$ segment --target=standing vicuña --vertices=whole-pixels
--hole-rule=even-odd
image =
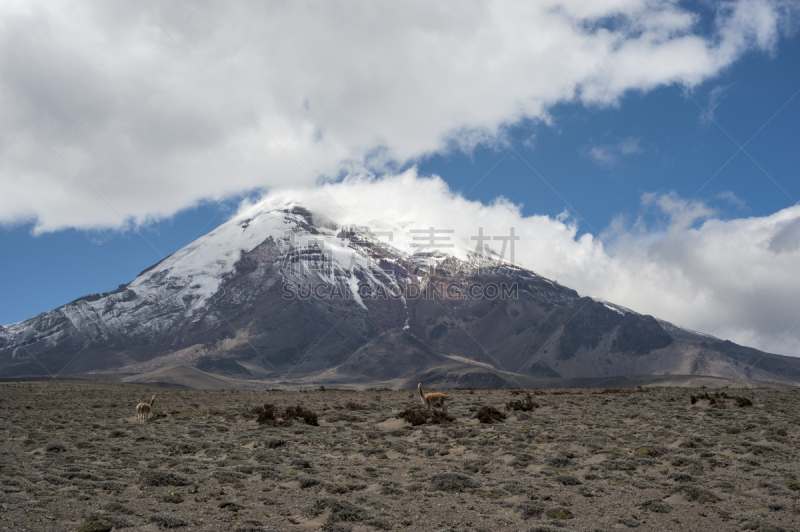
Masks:
[[[141,422],[146,422],[151,412],[155,399],[155,393],[151,399],[150,403],[139,403],[136,408],[137,416],[137,420]]]
[[[423,393],[420,382],[418,385],[418,389],[423,405],[427,406],[429,413],[431,412],[431,405],[438,405],[445,412],[447,412],[445,405],[446,396],[441,393]]]

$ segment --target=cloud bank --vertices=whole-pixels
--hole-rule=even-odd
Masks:
[[[490,3],[475,1],[209,3],[144,1],[136,2],[3,2],[0,17],[0,224],[34,223],[37,233],[67,228],[116,228],[169,216],[204,199],[222,199],[245,191],[333,180],[349,172],[393,169],[433,153],[504,142],[505,128],[522,120],[548,120],[548,109],[560,102],[580,101],[589,106],[614,105],[625,93],[676,84],[690,88],[714,76],[750,50],[772,51],[779,37],[784,4],[761,0],[740,0],[717,5],[704,19],[673,1],[621,0]]]
[[[764,350],[800,357],[800,280],[796,273],[800,258],[800,205],[787,208],[769,216],[724,220],[717,218],[714,209],[699,201],[687,201],[673,193],[661,195],[650,194],[643,197],[643,208],[660,215],[663,220],[648,228],[640,222],[630,227],[620,224],[601,239],[590,234],[580,235],[576,222],[544,216],[523,216],[521,207],[501,198],[489,205],[467,200],[452,191],[440,177],[420,178],[413,169],[402,174],[383,178],[353,177],[319,187],[271,192],[263,199],[264,203],[297,201],[316,213],[321,213],[340,225],[368,226],[372,231],[392,231],[394,247],[413,252],[410,230],[433,228],[454,230],[451,242],[473,250],[480,227],[486,236],[508,236],[512,227],[520,238],[515,247],[515,262],[577,291],[582,295],[598,297],[680,325]],[[492,242],[492,248],[500,254],[502,242]],[[241,210],[258,208],[246,203]]]

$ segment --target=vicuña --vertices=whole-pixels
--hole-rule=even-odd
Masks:
[[[151,399],[150,403],[139,403],[136,408],[137,416],[137,420],[142,423],[146,422],[150,415],[155,399],[155,393]]]
[[[447,411],[445,406],[446,396],[441,393],[424,393],[421,387],[421,381],[418,385],[418,389],[420,397],[424,405],[428,407],[428,411],[430,414],[432,405],[437,405],[446,413]]]

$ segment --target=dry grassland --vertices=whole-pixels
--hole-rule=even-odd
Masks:
[[[142,386],[80,382],[0,383],[0,530],[157,530],[161,529],[258,531],[267,530],[423,530],[427,531],[570,530],[800,530],[798,446],[800,439],[800,390],[772,388],[708,390],[676,388],[604,391],[595,389],[530,391],[510,390],[448,390],[448,411],[452,418],[425,419],[416,391],[184,391]],[[135,405],[157,395],[150,422],[136,424]]]

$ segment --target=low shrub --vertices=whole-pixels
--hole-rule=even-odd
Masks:
[[[211,474],[221,484],[235,484],[240,482],[248,476],[243,473],[234,470],[226,469],[218,469]]]
[[[129,515],[133,515],[134,511],[120,503],[116,502],[110,502],[103,507],[103,509],[109,512],[112,512]]]
[[[51,453],[60,453],[65,452],[67,451],[67,447],[63,444],[59,443],[51,443],[53,444],[48,444],[45,449],[46,452]]]
[[[506,404],[506,410],[510,410],[527,412],[532,411],[541,406],[533,401],[530,393],[526,393],[525,399],[521,400],[512,401]]]
[[[623,516],[618,519],[618,522],[630,528],[637,528],[641,526],[641,522],[637,519],[631,516]]]
[[[181,516],[176,514],[160,512],[162,513],[156,513],[150,516],[150,521],[155,523],[165,528],[175,528],[187,525],[187,521]]]
[[[455,421],[455,417],[441,410],[434,410],[429,414],[425,409],[419,408],[407,408],[396,415],[397,418],[402,419],[414,426],[425,424],[426,422],[432,424],[442,424]]]
[[[574,517],[573,513],[568,509],[562,506],[556,506],[545,509],[546,516],[552,519],[557,519],[561,520],[566,519],[573,519]]]
[[[397,414],[397,418],[405,420],[413,426],[421,425],[425,423],[427,419],[427,412],[420,408],[408,408]]]
[[[750,399],[745,397],[735,396],[731,396],[731,397],[735,402],[738,407],[743,407],[752,406],[752,403]]]
[[[344,409],[352,411],[363,410],[367,409],[365,407],[359,404],[352,401],[348,401],[344,406]]]
[[[293,407],[287,407],[282,417],[286,420],[293,419],[302,419],[307,424],[313,426],[318,426],[318,418],[317,414],[300,406]]]
[[[234,528],[234,532],[267,532],[273,529],[268,529],[256,521],[250,521],[241,524]]]
[[[76,532],[110,532],[113,528],[113,524],[108,521],[104,520],[94,520],[84,523],[76,528]]]
[[[532,518],[539,518],[545,510],[545,507],[543,503],[536,501],[527,501],[517,504],[517,510],[521,512],[522,518],[526,520]]]
[[[658,500],[651,500],[645,502],[640,505],[641,509],[657,513],[668,513],[673,509],[668,503]]]
[[[679,484],[670,489],[671,493],[682,493],[689,501],[696,502],[716,502],[716,496],[710,491],[700,487],[694,486],[690,484]]]
[[[252,413],[257,415],[257,422],[260,424],[270,424],[268,423],[276,421],[274,406],[273,404],[266,403],[261,407],[257,407],[253,409]]]
[[[690,395],[690,401],[692,405],[696,404],[700,399],[709,401],[709,404],[714,405],[723,406],[725,403],[724,399],[729,399],[733,400],[737,407],[745,407],[752,406],[752,401],[748,398],[735,395],[729,395],[725,392],[717,392],[712,395],[705,391],[704,393],[696,395]]]
[[[224,509],[230,512],[239,512],[243,507],[235,502],[229,501],[222,501],[218,506],[219,508]]]
[[[124,517],[117,515],[113,515],[105,514],[102,519],[109,522],[114,526],[116,530],[133,527],[136,525],[133,521]]]
[[[458,472],[442,472],[432,476],[430,480],[433,487],[439,490],[451,492],[461,492],[470,489],[474,489],[480,487],[480,481],[466,474]]]
[[[288,445],[287,444],[286,440],[280,439],[269,439],[264,442],[265,447],[272,449],[278,448],[281,447]]]
[[[672,473],[667,477],[678,482],[696,482],[697,480],[695,477],[687,473],[678,471]]]
[[[434,410],[431,415],[429,423],[434,424],[442,424],[450,422],[455,421],[456,418],[446,412],[438,410]]]
[[[350,414],[343,412],[337,412],[325,418],[328,423],[333,423],[341,421],[353,423],[358,422],[362,422],[366,419],[357,415]]]
[[[307,425],[318,426],[318,418],[317,414],[300,406],[287,407],[282,413],[277,410],[273,404],[267,403],[262,406],[253,409],[252,413],[256,415],[258,424],[274,426],[291,426],[291,419],[303,420]]]
[[[374,517],[371,513],[347,500],[328,497],[315,500],[311,514],[316,513],[318,515],[328,509],[330,510],[329,522],[333,523],[338,522],[356,522],[365,520]]]
[[[380,530],[393,530],[394,526],[391,521],[384,517],[377,517],[366,522],[366,524]]]
[[[140,482],[147,486],[183,486],[191,484],[191,480],[183,474],[162,470],[144,470],[140,476]]]
[[[554,478],[563,485],[567,486],[582,485],[581,481],[574,475],[570,474],[559,474]]]
[[[167,418],[167,414],[162,411],[154,409],[151,413],[151,414],[148,418],[148,422],[156,421],[158,420]]]
[[[506,415],[500,411],[493,407],[489,406],[484,406],[477,410],[475,417],[482,423],[490,424],[496,422],[500,422],[506,419]]]
[[[569,456],[561,455],[555,455],[546,459],[546,464],[552,467],[557,468],[564,468],[571,464],[572,460]]]

